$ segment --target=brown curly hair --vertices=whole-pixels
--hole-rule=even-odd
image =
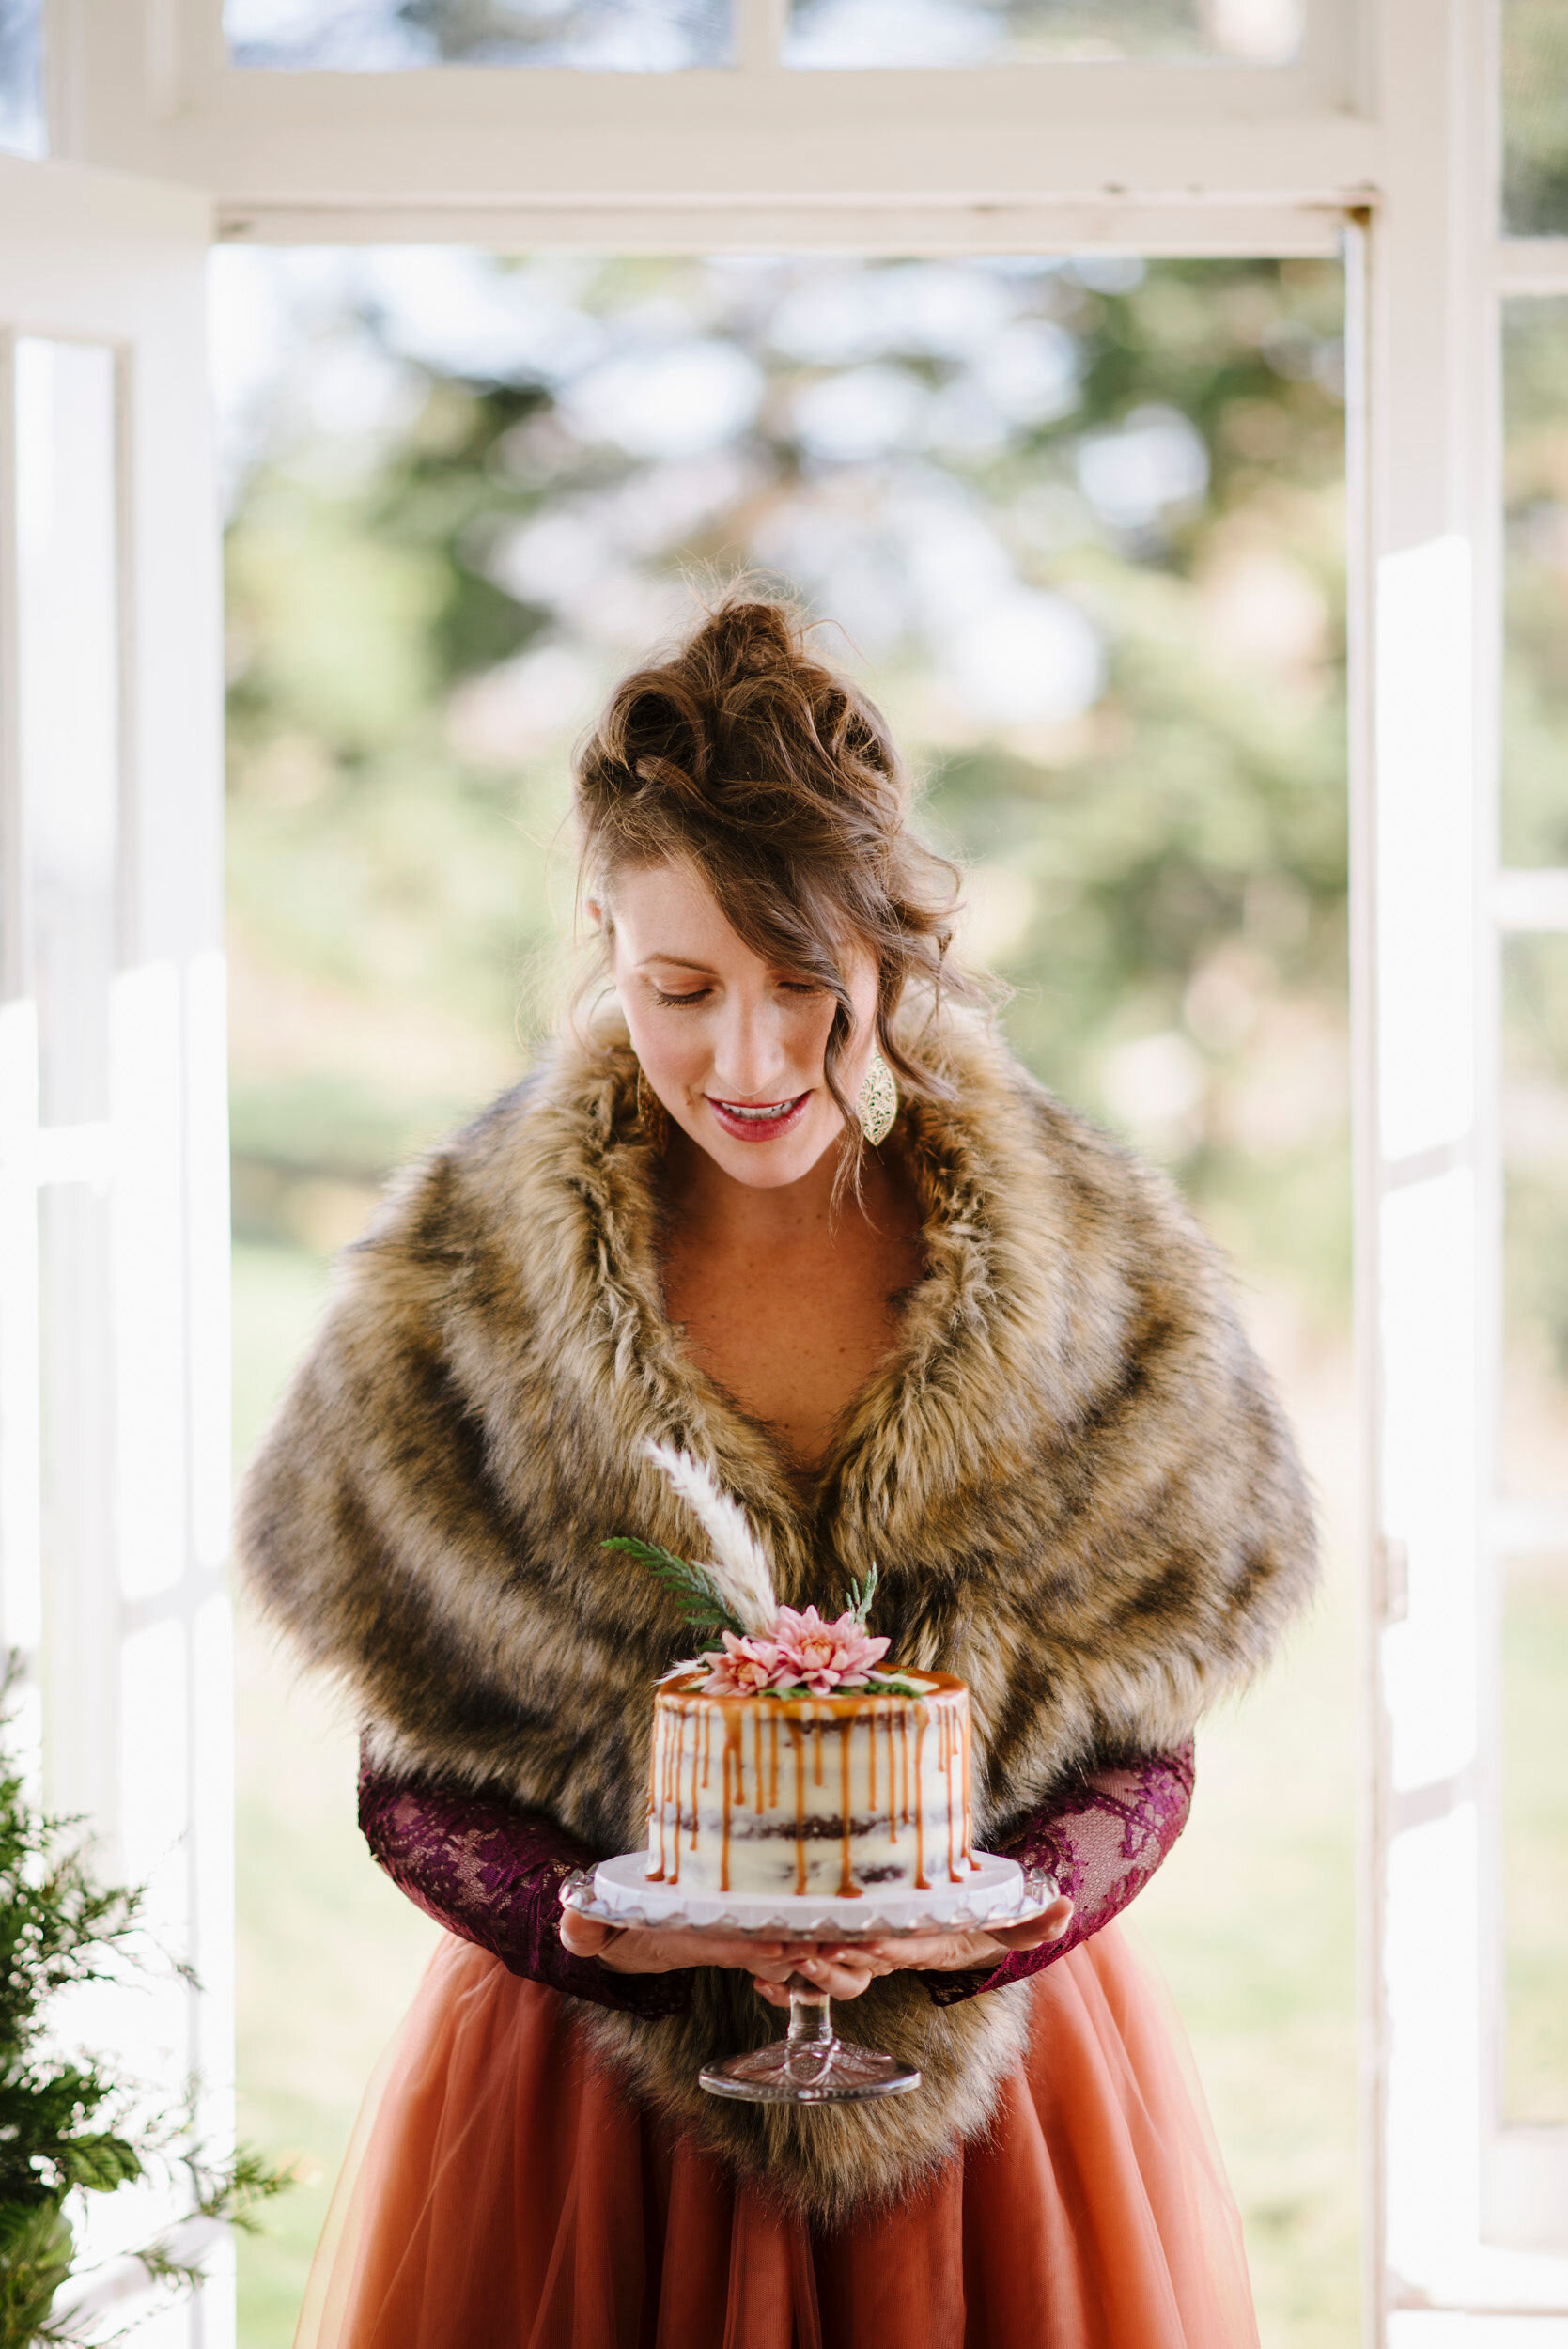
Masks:
[[[805,616],[792,604],[737,592],[725,598],[674,653],[624,677],[575,757],[574,801],[580,849],[579,893],[604,900],[607,947],[615,873],[680,857],[699,870],[739,938],[769,964],[811,978],[837,999],[825,1056],[825,1079],[853,1137],[860,1128],[838,1077],[853,1018],[842,960],[846,945],[862,941],[877,965],[877,1045],[906,1090],[943,1097],[951,1091],[937,1066],[912,1059],[894,1035],[893,1017],[910,986],[926,998],[928,1021],[945,998],[978,1003],[983,988],[950,955],[960,886],[957,867],[926,846],[909,827],[910,783],[884,717],[854,685],[807,650]]]

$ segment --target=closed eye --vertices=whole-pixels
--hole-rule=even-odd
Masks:
[[[656,1003],[663,1007],[676,1007],[695,1004],[706,999],[712,991],[708,987],[679,993],[669,993],[653,985],[652,989]]]

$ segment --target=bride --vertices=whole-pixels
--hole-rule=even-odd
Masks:
[[[342,1267],[333,1307],[244,1483],[239,1553],[251,1591],[307,1663],[334,1676],[362,1722],[361,1823],[380,1864],[448,1931],[369,2090],[312,2273],[296,2349],[1238,2349],[1256,2341],[1238,2223],[1174,2021],[1112,1921],[1161,1860],[1187,1817],[1196,1719],[1261,1665],[1312,1581],[1313,1532],[1294,1447],[1207,1246],[1161,1176],[1034,1083],[998,1038],[950,951],[955,878],[909,829],[908,782],[881,715],[814,653],[787,607],[732,596],[672,654],[623,680],[578,760],[575,792],[585,908],[600,941],[602,988],[530,1078],[410,1170]],[[781,1598],[826,1605],[877,1566],[874,1623],[904,1663],[958,1673],[972,1690],[977,1843],[1050,1867],[1063,1896],[1031,1927],[836,1947],[701,1940],[677,1929],[609,1931],[560,1907],[571,1869],[642,1842],[652,1688],[682,1640],[671,1601],[602,1545],[622,1531],[690,1550],[694,1530],[645,1451],[650,1439],[692,1451],[741,1503],[772,1557]],[[919,2092],[859,2106],[741,2105],[702,2093],[701,2066],[771,2037],[795,1968],[852,2008],[844,2030],[921,2068]]]

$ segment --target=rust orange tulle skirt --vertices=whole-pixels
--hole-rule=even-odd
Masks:
[[[368,2089],[312,2271],[294,2349],[1254,2349],[1257,2341],[1239,2224],[1178,2025],[1159,1983],[1111,1924],[1034,1979],[1031,2056],[1004,2088],[989,2138],[967,2147],[903,2205],[824,2233],[784,2215],[703,2152],[633,2107],[580,2051],[566,2001],[464,1941],[443,1936],[410,2011]]]

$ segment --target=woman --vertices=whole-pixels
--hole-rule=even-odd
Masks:
[[[624,682],[577,763],[584,891],[614,997],[532,1078],[411,1171],[348,1264],[332,1312],[246,1481],[240,1548],[253,1591],[309,1661],[336,1674],[363,1721],[361,1819],[377,1858],[450,1931],[369,2093],[307,2295],[299,2349],[1222,2349],[1256,2341],[1235,2216],[1171,2027],[1111,1923],[1185,1821],[1196,1716],[1259,1665],[1312,1579],[1312,1532],[1293,1447],[1205,1245],[1161,1178],[1039,1089],[987,1030],[948,954],[954,878],[908,831],[907,784],[882,718],[810,653],[786,609],[732,599],[675,656]],[[816,1949],[598,1927],[559,1908],[570,1868],[640,1843],[653,1686],[683,1638],[668,1599],[601,1545],[622,1531],[689,1549],[694,1531],[644,1452],[650,1437],[694,1450],[749,1512],[788,1601],[836,1602],[850,1577],[879,1569],[875,1622],[900,1662],[958,1672],[972,1688],[977,1839],[1051,1865],[1063,1896],[1029,1928]],[[704,2095],[702,2063],[775,2035],[784,1977],[798,1966],[864,2019],[843,2024],[923,2070],[921,2092],[864,2106],[747,2106]]]

